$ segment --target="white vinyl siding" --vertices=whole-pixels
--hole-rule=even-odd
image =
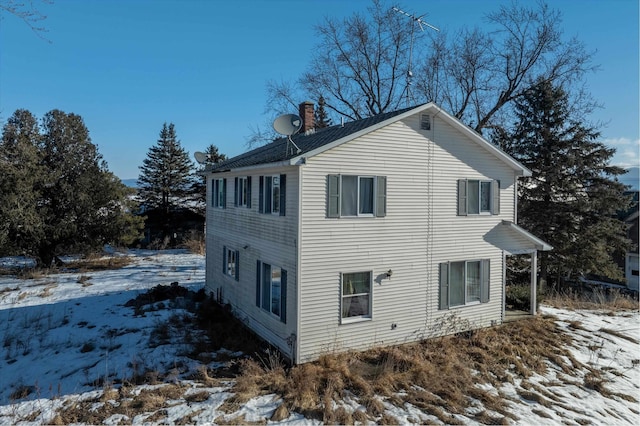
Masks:
[[[241,318],[259,335],[267,341],[277,347],[286,355],[292,355],[293,348],[289,344],[291,335],[296,333],[296,297],[286,297],[282,299],[285,306],[282,311],[287,315],[287,323],[282,322],[280,318],[256,305],[256,290],[257,260],[279,267],[287,273],[288,280],[282,291],[289,295],[296,293],[298,222],[298,202],[299,198],[298,181],[299,171],[297,167],[280,167],[267,170],[244,171],[237,173],[228,172],[209,176],[207,197],[211,199],[214,186],[210,180],[224,177],[230,183],[232,193],[236,177],[247,177],[247,207],[242,207],[221,209],[207,208],[206,260],[207,266],[206,289],[224,303],[230,304],[237,315]],[[286,175],[286,187],[280,186],[281,199],[286,202],[277,217],[271,214],[259,214],[259,177]],[[225,274],[222,265],[225,246],[237,250],[237,259],[239,278],[236,282]],[[229,194],[227,203],[234,203],[234,197]]]
[[[381,343],[392,344],[438,335],[442,330],[437,326],[449,311],[476,327],[487,326],[502,321],[502,251],[485,237],[504,219],[514,220],[514,172],[485,150],[468,141],[461,133],[436,117],[432,117],[430,134],[435,143],[420,129],[420,118],[418,114],[315,156],[307,158],[302,170],[303,187],[301,205],[300,271],[299,284],[300,304],[298,337],[300,348],[299,361],[311,360],[321,352],[349,348],[361,350]],[[453,259],[487,259],[491,261],[489,301],[451,311],[439,309],[439,264]],[[372,220],[325,220],[340,217],[340,176],[373,176],[385,177],[385,216]],[[340,326],[342,293],[341,286],[333,285],[344,271],[370,271],[373,264],[372,319]],[[477,221],[458,216],[456,182],[462,177],[479,181],[502,181],[499,195],[503,201],[499,215],[477,215]],[[392,278],[384,277],[389,268],[393,270]]]

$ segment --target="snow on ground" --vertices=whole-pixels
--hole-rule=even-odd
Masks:
[[[220,408],[232,394],[233,383],[221,381],[212,386],[185,380],[185,372],[196,371],[199,365],[182,354],[187,350],[179,340],[160,345],[152,344],[155,329],[172,315],[182,312],[179,306],[146,312],[144,316],[134,315],[133,308],[124,306],[127,301],[159,284],[168,285],[175,281],[194,292],[204,286],[204,257],[180,251],[132,251],[133,263],[121,269],[86,273],[68,272],[27,280],[0,275],[0,424],[41,424],[53,421],[57,409],[92,400],[91,410],[98,411],[110,404],[123,404],[110,399],[102,385],[147,369],[162,371],[176,370],[174,381],[184,389],[181,395],[171,397],[162,410],[142,411],[134,415],[114,414],[105,423],[132,422],[137,424],[159,422],[173,424],[188,420],[193,423],[212,423],[216,418],[229,422],[242,417],[247,422],[268,421],[282,400],[278,395],[263,395],[252,399],[230,414]],[[560,371],[551,370],[547,375],[528,378],[529,385],[534,384],[556,403],[550,405],[525,399],[518,392],[519,383],[502,385],[500,391],[510,397],[509,405],[519,424],[640,424],[640,318],[638,312],[571,311],[542,306],[542,313],[555,316],[559,325],[576,340],[570,351],[577,360],[604,374],[604,384],[610,395],[569,383]],[[388,414],[404,424],[416,421],[438,423],[438,419],[408,404],[398,407],[384,401]],[[282,424],[319,424],[317,420],[307,419],[293,412]],[[133,387],[133,394],[163,392],[163,385]],[[2,266],[24,263],[26,259],[0,259]],[[358,409],[357,400],[345,400],[343,406]],[[457,419],[467,423],[475,423],[469,418],[456,414]]]

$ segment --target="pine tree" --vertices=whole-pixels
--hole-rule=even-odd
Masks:
[[[200,179],[195,179],[191,191],[193,200],[200,206],[199,210],[204,216],[206,208],[206,176],[200,176]],[[207,157],[207,164],[215,164],[226,160],[228,156],[220,153],[218,147],[214,144],[210,144],[204,151]],[[200,167],[200,171],[204,170],[205,165]]]
[[[561,87],[555,87],[545,80],[538,82],[529,89],[522,100],[516,103],[517,124],[511,135],[510,153],[532,171],[532,176],[523,180],[519,186],[518,214],[519,222],[528,230],[554,246],[553,251],[541,255],[541,274],[544,279],[549,273],[559,282],[566,278],[590,273],[616,279],[622,278],[622,273],[613,260],[614,256],[627,250],[629,242],[626,236],[626,225],[616,218],[616,212],[628,208],[629,200],[622,194],[626,187],[616,179],[624,170],[609,163],[615,151],[598,141],[600,134],[596,129],[585,124],[572,113],[569,97]]]
[[[97,149],[91,142],[88,130],[80,116],[53,110],[45,115],[39,128],[31,112],[18,109],[4,127],[0,149],[0,164],[3,186],[0,196],[0,215],[7,237],[2,247],[13,254],[33,255],[41,266],[49,266],[55,257],[64,253],[87,253],[100,248],[105,244],[127,244],[139,237],[142,222],[131,214],[133,206],[127,197],[126,188],[108,169]]]
[[[328,117],[328,114],[325,108],[326,103],[324,97],[320,95],[318,102],[318,108],[314,111],[315,116],[314,118],[315,128],[318,129],[329,127],[332,125],[331,118]]]
[[[142,202],[146,209],[155,209],[160,213],[163,224],[163,231],[166,237],[173,235],[173,229],[171,224],[172,212],[178,206],[188,197],[193,186],[194,178],[194,166],[187,153],[181,145],[177,137],[174,124],[164,123],[156,145],[150,148],[145,159],[140,167],[141,173],[138,180],[140,186],[139,192]]]

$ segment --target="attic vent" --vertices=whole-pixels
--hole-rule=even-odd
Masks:
[[[431,119],[430,115],[426,114],[422,114],[421,117],[420,126],[421,130],[431,130]]]

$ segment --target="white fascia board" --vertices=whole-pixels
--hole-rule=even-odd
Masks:
[[[549,244],[540,239],[524,229],[512,222],[506,220],[502,220],[502,224],[508,227],[516,232],[530,241],[535,245],[537,250],[544,251],[549,251],[554,248]]]
[[[238,172],[259,170],[276,168],[289,166],[293,165],[297,165],[288,160],[284,160],[286,161],[282,161],[271,163],[261,164],[249,166],[233,168],[211,171],[207,172],[212,174],[219,173]]]

